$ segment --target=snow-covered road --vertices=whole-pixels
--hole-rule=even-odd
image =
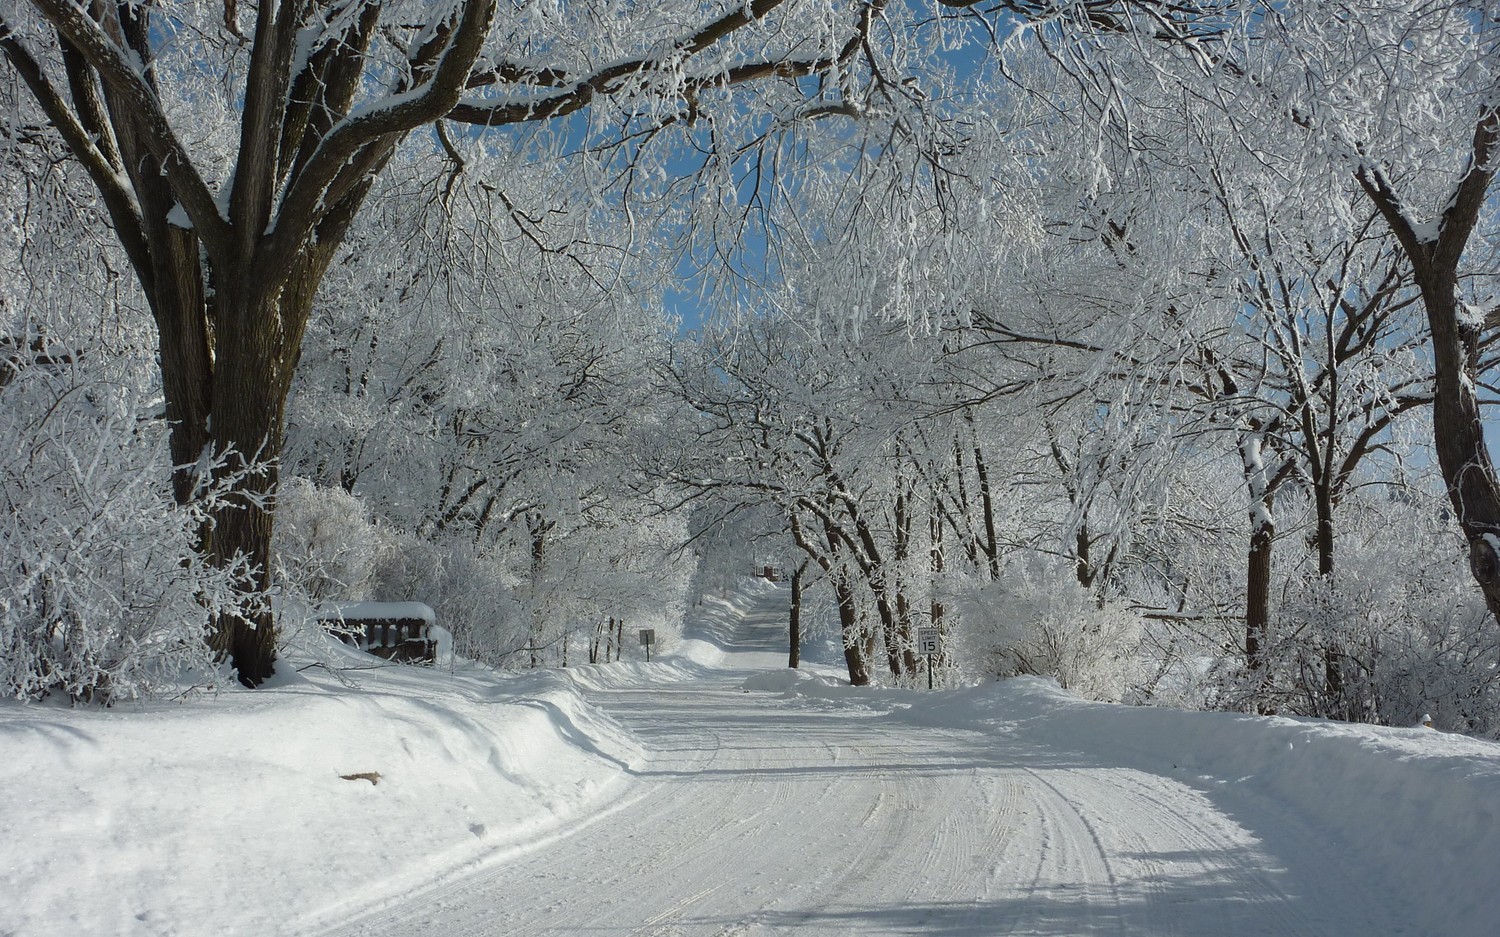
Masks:
[[[864,934],[985,935],[1343,935],[1423,933],[1403,901],[1341,860],[1341,849],[1276,800],[1251,792],[1210,795],[1203,785],[1072,751],[1024,725],[1008,736],[890,718],[891,704],[800,697],[743,688],[752,673],[784,667],[784,594],[763,590],[735,628],[717,634],[723,665],[692,681],[591,689],[588,699],[637,734],[647,752],[604,811],[348,922],[331,935],[658,935]]]

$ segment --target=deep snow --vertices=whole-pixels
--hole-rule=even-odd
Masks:
[[[1423,729],[1396,730],[1297,720],[1131,708],[1080,701],[1033,678],[936,693],[839,687],[831,669],[787,672],[779,642],[784,593],[755,582],[731,599],[707,604],[683,641],[650,664],[635,662],[511,676],[393,666],[334,675],[316,667],[255,692],[236,690],[199,702],[94,709],[0,703],[0,935],[408,934],[605,933],[631,934],[1072,933],[1492,935],[1500,916],[1500,746]],[[333,647],[345,664],[375,662]]]

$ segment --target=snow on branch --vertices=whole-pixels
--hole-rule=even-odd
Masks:
[[[338,201],[328,196],[332,190],[353,186],[369,167],[352,165],[359,150],[382,137],[403,133],[444,116],[457,103],[482,46],[495,10],[495,0],[467,0],[449,25],[437,28],[416,63],[418,73],[427,72],[424,82],[416,86],[355,110],[330,129],[299,174],[288,185],[279,214],[273,219],[266,248],[267,264],[273,269],[284,269],[323,210]]]
[[[568,115],[589,106],[597,95],[612,95],[631,87],[635,79],[654,74],[683,74],[683,62],[717,45],[740,30],[766,18],[787,0],[752,0],[668,44],[662,52],[607,64],[588,74],[574,77],[564,68],[499,63],[470,79],[469,88],[487,87],[501,82],[562,90],[554,95],[523,95],[493,99],[477,99],[460,103],[446,116],[455,121],[490,126],[541,120]],[[691,100],[698,92],[714,87],[741,84],[771,77],[795,78],[823,73],[851,59],[859,50],[873,20],[888,0],[873,0],[861,10],[859,24],[837,54],[811,57],[770,57],[715,69],[696,76],[679,78],[678,93]]]
[[[209,249],[213,251],[223,246],[228,233],[228,225],[213,195],[192,163],[169,122],[136,54],[123,48],[78,6],[68,0],[34,0],[34,6],[68,43],[72,44],[110,89],[122,96],[132,109],[148,148],[161,163],[174,191]]]

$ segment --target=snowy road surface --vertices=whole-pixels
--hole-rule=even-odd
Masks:
[[[1214,796],[1165,772],[1155,774],[1056,748],[1043,733],[1019,730],[1005,738],[955,727],[926,727],[887,717],[891,706],[805,698],[742,688],[751,673],[784,667],[784,593],[761,591],[734,633],[719,634],[724,668],[691,682],[591,690],[589,700],[637,733],[648,753],[604,811],[536,842],[494,857],[474,870],[368,911],[328,932],[343,935],[807,935],[857,934],[994,935],[1383,935],[1427,933],[1426,921],[1392,891],[1343,863],[1341,850],[1275,799],[1250,793]]]

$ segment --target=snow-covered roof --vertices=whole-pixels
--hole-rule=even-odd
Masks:
[[[425,603],[413,601],[404,602],[376,602],[336,603],[323,609],[319,616],[326,619],[340,616],[346,619],[369,620],[420,620],[430,625],[435,623],[435,614],[432,608]]]

